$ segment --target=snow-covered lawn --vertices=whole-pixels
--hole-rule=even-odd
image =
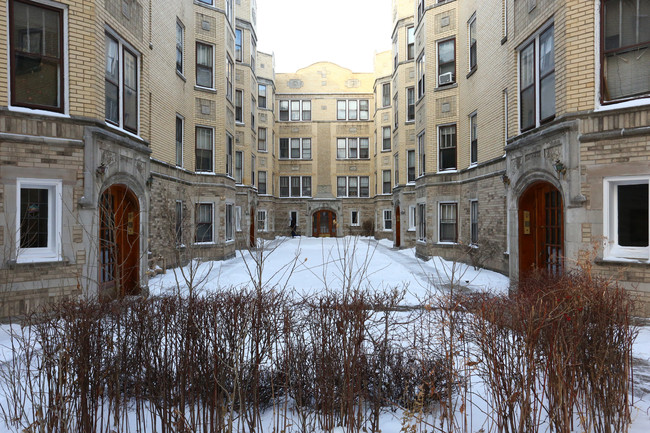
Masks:
[[[434,258],[427,261],[416,258],[414,249],[393,250],[391,241],[379,241],[369,238],[340,238],[336,239],[294,238],[279,238],[273,241],[267,241],[262,250],[256,252],[238,251],[235,258],[217,262],[194,262],[184,270],[186,275],[192,268],[196,273],[195,281],[201,281],[197,288],[201,292],[207,293],[221,288],[246,286],[257,279],[258,263],[263,263],[261,283],[266,287],[285,288],[297,298],[308,296],[326,288],[331,291],[343,290],[347,287],[359,287],[370,290],[406,289],[402,303],[406,306],[421,305],[428,302],[432,292],[446,290],[450,285],[450,280],[463,291],[489,291],[496,294],[507,293],[510,279],[500,274]],[[632,433],[650,433],[650,326],[641,326],[634,346],[635,382]],[[188,289],[179,270],[169,270],[164,274],[152,278],[149,283],[151,295],[187,293]],[[401,412],[384,414],[381,423],[383,433],[398,433],[403,427],[400,421]],[[0,325],[0,364],[12,356],[9,342],[8,325]],[[9,432],[4,424],[0,421],[0,433]]]

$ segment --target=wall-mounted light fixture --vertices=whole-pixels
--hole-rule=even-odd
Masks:
[[[504,185],[510,185],[511,181],[509,177],[505,173],[501,176],[502,182],[503,180]]]
[[[557,173],[559,178],[560,177],[566,174],[566,167],[559,159],[557,160],[556,160],[553,166]]]

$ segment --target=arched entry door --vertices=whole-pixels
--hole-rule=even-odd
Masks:
[[[136,196],[124,185],[113,185],[103,192],[100,198],[99,274],[100,296],[105,298],[122,297],[139,293],[140,226],[139,215],[139,204]]]
[[[560,191],[552,185],[546,182],[539,182],[530,186],[522,195],[519,200],[519,273],[521,278],[534,269],[544,270],[553,276],[563,271],[564,218],[563,203]]]
[[[336,237],[336,215],[333,211],[327,210],[322,210],[320,211],[316,211],[313,215],[313,237]]]

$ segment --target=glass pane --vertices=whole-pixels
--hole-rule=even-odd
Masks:
[[[540,76],[542,76],[554,69],[554,39],[553,26],[543,33],[540,37]]]
[[[114,123],[118,123],[119,121],[118,89],[118,86],[110,82],[106,81],[105,84],[105,111],[106,119]]]
[[[618,202],[617,206],[618,220],[618,244],[621,246],[634,247],[647,247],[649,244],[649,191],[648,184],[639,184],[635,185],[618,185]]]
[[[647,45],[638,49],[605,57],[605,84],[603,92],[606,99],[614,99],[646,93],[650,90],[650,57],[644,53],[649,50]]]
[[[303,177],[302,178],[302,195],[306,197],[311,196],[311,177],[309,176],[305,176]]]
[[[555,115],[555,74],[553,73],[542,79],[540,83],[540,119],[542,120],[547,119]]]
[[[637,44],[639,42],[637,36],[637,0],[624,0],[620,2],[622,7],[621,14],[621,46],[628,46]]]
[[[440,64],[446,63],[453,62],[455,58],[454,49],[454,39],[449,41],[443,42],[438,45],[438,58]]]
[[[521,129],[523,130],[535,126],[535,100],[534,87],[531,87],[521,92],[521,101],[520,105],[521,113]]]
[[[311,140],[309,139],[303,139],[302,142],[302,158],[305,159],[311,159]]]
[[[20,248],[44,248],[48,246],[48,217],[49,213],[48,206],[48,189],[42,189],[22,188],[20,192],[21,198],[20,207],[21,205],[20,215],[21,219],[20,224]]]
[[[620,3],[617,1],[610,1],[608,2],[604,2],[604,16],[605,48],[606,50],[615,49],[620,46]]]
[[[531,43],[525,48],[521,51],[520,58],[520,86],[522,89],[534,84],[534,43]]]

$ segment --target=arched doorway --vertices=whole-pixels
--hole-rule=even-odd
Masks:
[[[122,297],[139,293],[140,287],[139,281],[140,269],[140,220],[138,199],[126,185],[113,185],[102,193],[100,198],[99,273],[100,296],[104,298]]]
[[[333,211],[329,210],[322,210],[316,211],[313,215],[313,226],[312,235],[315,237],[335,237],[337,224],[336,219],[336,215]]]
[[[398,249],[401,245],[401,229],[400,210],[400,206],[396,206],[395,211],[395,241],[394,246]]]
[[[548,182],[538,182],[527,188],[520,198],[518,215],[519,225],[518,241],[519,247],[519,274],[522,278],[533,269],[544,270],[550,274],[555,275],[563,272],[564,264],[564,220],[563,201],[560,191]]]

